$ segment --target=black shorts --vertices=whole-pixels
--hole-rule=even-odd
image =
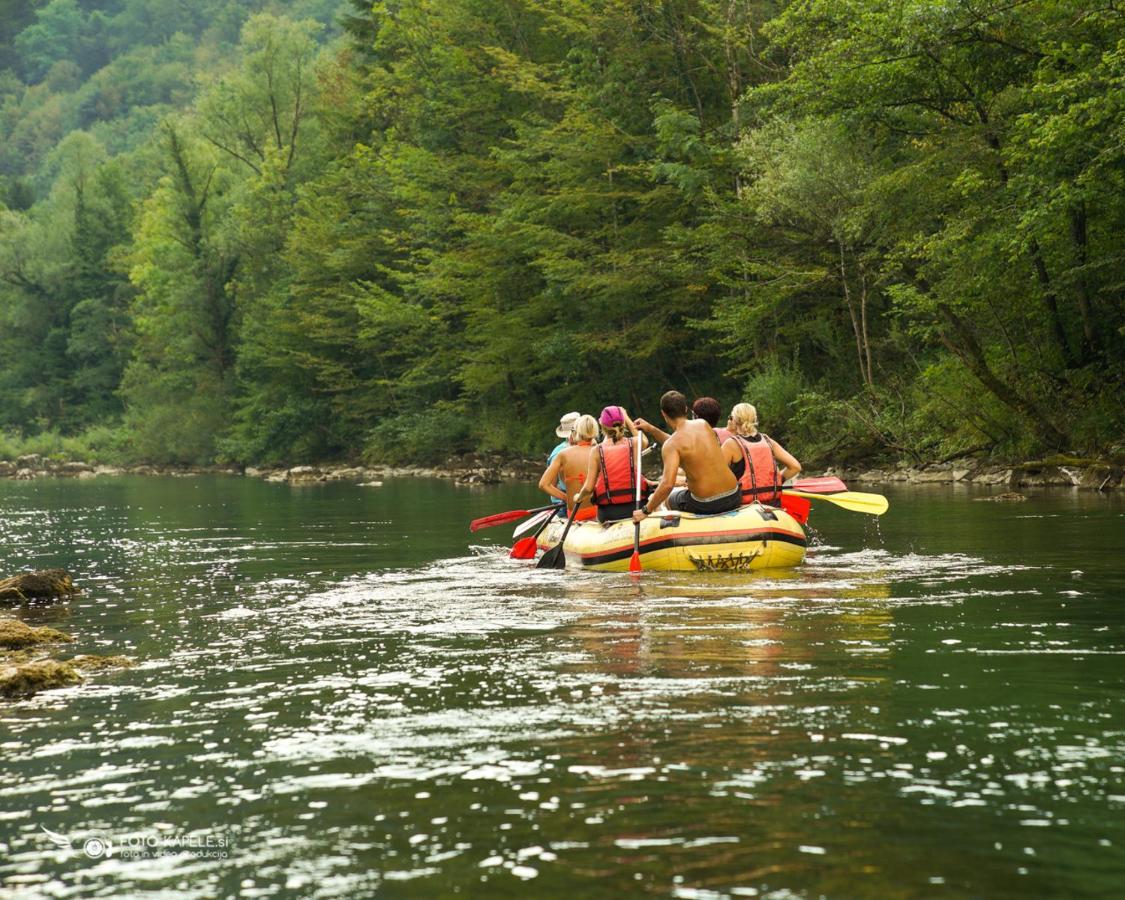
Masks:
[[[672,491],[666,502],[669,509],[684,512],[689,512],[703,515],[716,514],[736,509],[741,505],[741,487],[737,484],[732,490],[724,494],[702,500],[696,497],[685,487],[677,488]]]
[[[623,520],[631,518],[636,506],[634,502],[598,505],[598,521],[604,523]],[[643,506],[655,488],[654,484],[642,480],[641,501]]]
[[[620,503],[616,504],[599,505],[597,517],[599,522],[604,523],[622,520],[631,518],[636,506],[634,503]]]

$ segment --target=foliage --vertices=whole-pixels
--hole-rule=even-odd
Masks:
[[[42,431],[26,435],[10,431],[0,432],[0,460],[15,460],[24,455],[34,454],[48,459],[77,460],[108,465],[127,463],[133,458],[129,433],[120,426],[97,425],[76,434],[62,434],[56,431]]]
[[[474,437],[463,411],[445,404],[440,404],[414,415],[404,414],[381,420],[369,433],[364,449],[364,458],[369,462],[385,462],[395,464],[438,464],[453,455],[471,450]]]
[[[182,2],[0,2],[0,158],[0,427],[60,436],[114,428],[116,451],[155,461],[301,462],[336,457],[433,462],[468,447],[542,452],[561,411],[621,403],[650,419],[665,388],[756,403],[766,429],[807,462],[1105,451],[1125,434],[1125,305],[1121,301],[1125,215],[1125,48],[1119,11],[1074,0],[937,4],[931,0],[663,0],[504,0],[312,0],[284,5],[255,0]]]

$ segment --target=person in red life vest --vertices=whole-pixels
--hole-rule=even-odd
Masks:
[[[721,410],[718,401],[711,397],[700,397],[694,401],[692,408],[695,418],[702,419],[710,424],[717,435],[720,445],[731,436],[731,432],[725,427],[718,426]]]
[[[599,420],[605,436],[603,441],[591,452],[582,488],[574,498],[576,502],[590,495],[597,509],[597,516],[600,523],[628,519],[634,511],[637,472],[636,441],[640,439],[642,452],[649,442],[643,435],[639,435],[636,426],[621,406],[608,406],[602,410]],[[647,496],[649,485],[642,475],[642,503]]]
[[[743,505],[756,502],[776,505],[780,504],[782,483],[801,471],[801,464],[777,442],[757,430],[758,416],[755,406],[741,402],[733,408],[728,422],[732,435],[722,446],[723,456],[739,482]]]
[[[598,514],[593,503],[570,502],[569,493],[586,480],[586,470],[593,455],[594,441],[597,435],[597,424],[592,415],[581,415],[574,424],[574,431],[570,433],[570,446],[559,453],[543,473],[543,477],[539,479],[539,489],[567,504],[567,516],[578,503],[578,514],[573,518],[577,522],[584,522]],[[559,489],[559,483],[566,485],[566,489]]]
[[[569,493],[585,480],[589,462],[593,454],[594,441],[598,433],[598,424],[591,415],[581,415],[573,425],[571,445],[556,455],[540,479],[539,486],[545,493],[566,503],[568,516],[578,502],[579,509],[574,521],[582,521],[593,519],[598,511],[591,502],[569,501]],[[559,489],[558,482],[566,484],[566,490]]]

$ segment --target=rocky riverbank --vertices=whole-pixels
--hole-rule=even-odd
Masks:
[[[829,472],[854,485],[889,483],[928,484],[968,484],[1009,489],[1027,487],[1064,487],[1100,491],[1117,490],[1125,484],[1125,468],[1108,462],[1062,457],[1053,457],[1046,460],[1016,464],[970,463],[959,461],[921,466],[899,465],[889,467]]]
[[[122,467],[25,455],[13,460],[0,460],[0,478],[31,480],[39,478],[64,478],[87,479],[102,476],[134,475],[188,477],[210,474],[239,475],[262,478],[267,481],[295,484],[309,484],[333,482],[351,482],[367,486],[377,486],[383,479],[398,477],[431,477],[451,480],[458,484],[475,485],[493,484],[509,481],[538,480],[543,468],[542,461],[500,454],[471,454],[452,458],[437,466],[351,466],[343,464],[304,465],[288,467],[174,466],[139,465]]]
[[[536,482],[543,471],[543,461],[491,452],[453,457],[438,466],[351,466],[343,464],[302,465],[290,467],[159,466],[143,465],[120,467],[54,459],[31,455],[12,460],[0,460],[0,478],[23,480],[50,477],[82,479],[129,474],[187,477],[209,474],[243,475],[273,482],[300,485],[348,481],[362,486],[378,487],[384,479],[400,477],[428,477],[446,479],[462,485],[484,485],[515,481]],[[966,484],[1002,488],[1039,487],[1064,487],[1102,491],[1116,490],[1125,485],[1125,467],[1112,462],[1054,456],[1046,460],[1012,464],[957,461],[918,466],[903,463],[871,468],[829,469],[820,474],[836,475],[857,486],[884,483],[934,484]],[[651,478],[659,476],[657,459],[645,466]]]
[[[72,635],[47,626],[34,627],[15,617],[0,617],[0,699],[10,700],[27,698],[41,691],[79,684],[84,680],[86,674],[110,669],[131,667],[134,662],[123,656],[80,655],[62,659],[52,656],[59,646],[75,641]],[[77,592],[69,574],[61,569],[19,574],[0,581],[0,606],[22,606],[69,599]]]

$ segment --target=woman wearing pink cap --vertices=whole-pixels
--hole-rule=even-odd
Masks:
[[[635,507],[636,471],[636,440],[641,440],[641,450],[649,443],[645,435],[639,435],[636,427],[624,408],[619,406],[606,406],[598,417],[605,439],[590,453],[585,481],[580,492],[575,497],[575,502],[580,502],[592,494],[599,522],[607,522],[630,518]],[[651,487],[642,477],[642,503]],[[626,429],[631,436],[626,437]]]

